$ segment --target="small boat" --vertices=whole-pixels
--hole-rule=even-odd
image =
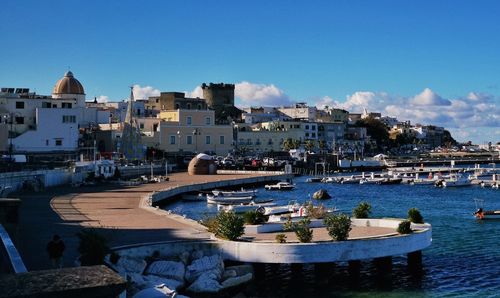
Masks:
[[[339,181],[337,177],[325,177],[321,179],[321,182],[324,183],[338,183]]]
[[[462,175],[458,174],[452,174],[449,179],[446,179],[442,181],[442,186],[445,187],[459,187],[470,186],[472,185],[470,180],[466,177]]]
[[[344,184],[359,184],[361,180],[361,178],[357,178],[357,177],[352,176],[350,177],[343,177],[339,179],[339,183]]]
[[[322,178],[320,177],[311,177],[309,178],[308,178],[304,181],[308,183],[313,183],[322,182]]]
[[[408,182],[411,185],[431,185],[435,184],[436,181],[431,179],[422,179],[418,178],[420,179],[413,179]]]
[[[480,220],[493,219],[500,219],[500,210],[483,210],[483,208],[478,208],[473,214],[476,218]]]
[[[277,184],[271,185],[265,185],[265,189],[268,190],[293,190],[295,187],[295,185],[287,182],[278,182]]]
[[[182,200],[185,201],[205,201],[206,199],[205,195],[203,193],[199,193],[197,194],[186,194],[182,195]]]
[[[232,205],[223,205],[219,204],[217,205],[218,209],[218,210],[231,211],[235,213],[244,213],[250,211],[256,211],[261,208],[266,208],[275,206],[278,204],[271,202],[263,202],[265,203],[252,201],[248,204]]]
[[[257,190],[245,190],[243,189],[239,191],[228,191],[216,190],[212,190],[212,193],[216,196],[233,197],[252,196],[256,196]]]
[[[301,206],[298,210],[295,211],[290,213],[278,214],[270,215],[268,221],[270,223],[285,223],[290,220],[293,222],[298,221],[300,220],[308,217],[307,209],[305,206]],[[327,209],[325,214],[329,214],[340,211],[338,210],[340,209],[335,208],[331,209]]]
[[[295,212],[302,206],[295,201],[291,201],[287,204],[289,205],[273,206],[265,206],[257,209],[257,211],[263,214],[264,215],[274,215],[286,213]]]
[[[402,182],[402,178],[384,178],[384,179],[377,182],[377,184],[381,185],[385,185],[400,184]]]
[[[379,181],[383,180],[383,178],[361,178],[361,181],[360,179],[359,184],[378,184]]]
[[[232,197],[227,197],[211,195],[207,194],[206,199],[208,204],[214,204],[231,205],[244,204],[248,204],[253,201],[254,197],[252,196]]]

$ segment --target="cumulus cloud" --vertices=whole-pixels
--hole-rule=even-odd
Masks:
[[[203,95],[203,88],[202,90],[201,86],[197,86],[192,92],[186,91],[184,92],[186,97],[191,98],[204,98]]]
[[[153,88],[155,87],[149,86],[145,86],[143,87],[137,84],[135,84],[134,86],[133,84],[133,89],[134,99],[146,99],[151,96],[159,96],[160,94],[160,90]]]
[[[246,81],[235,84],[235,97],[240,100],[241,105],[246,106],[286,106],[292,104],[292,102],[288,96],[280,89],[273,84],[257,84]]]
[[[109,97],[104,95],[101,95],[96,98],[96,99],[98,103],[105,103],[109,102]]]
[[[451,105],[451,102],[448,100],[443,98],[428,88],[425,88],[422,92],[414,97],[410,100],[413,105],[434,106],[444,106]]]

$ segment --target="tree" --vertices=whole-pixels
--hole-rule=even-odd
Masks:
[[[298,149],[300,145],[300,141],[293,139],[289,138],[285,140],[283,144],[283,150],[285,151],[289,151],[291,149]]]
[[[381,148],[389,144],[389,133],[387,127],[384,123],[379,120],[372,117],[367,117],[356,122],[355,126],[360,127],[366,127],[367,133],[370,137],[376,141],[378,147]]]
[[[306,140],[305,144],[305,148],[309,151],[313,151],[313,150],[315,147],[315,141],[313,140]]]

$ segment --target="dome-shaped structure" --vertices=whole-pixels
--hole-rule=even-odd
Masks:
[[[188,174],[191,175],[211,175],[216,174],[217,170],[217,165],[216,167],[215,162],[212,157],[206,154],[200,153],[195,157],[191,160],[188,166]]]
[[[84,89],[81,83],[75,78],[74,79],[73,72],[69,71],[65,73],[64,77],[59,80],[55,85],[52,94],[56,95],[61,94],[80,94],[84,95]]]

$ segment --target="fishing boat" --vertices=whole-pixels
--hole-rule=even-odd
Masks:
[[[295,185],[287,182],[278,182],[277,184],[271,185],[265,185],[265,189],[268,190],[293,190],[295,187]]]
[[[206,200],[208,204],[213,204],[230,205],[245,204],[249,204],[255,198],[252,196],[230,197],[218,196],[207,194],[206,196]]]
[[[288,205],[274,206],[264,206],[256,210],[264,215],[273,215],[286,213],[295,212],[302,206],[296,202],[298,201],[293,200],[288,203]]]
[[[324,183],[338,183],[338,178],[336,177],[325,177],[321,179],[321,182]]]
[[[349,176],[351,177],[343,177],[339,179],[339,182],[342,184],[359,184],[361,180],[361,178],[358,178],[354,176]]]
[[[368,178],[364,177],[366,178],[361,178],[361,181],[360,179],[359,184],[378,184],[378,182],[383,180],[385,178]]]
[[[446,179],[442,181],[442,186],[445,187],[459,187],[470,186],[472,185],[470,180],[466,177],[462,175],[458,174],[451,174],[449,179]]]
[[[431,185],[435,184],[436,181],[431,179],[423,179],[419,178],[417,179],[413,179],[408,182],[411,185]]]
[[[212,190],[212,192],[215,196],[232,197],[254,196],[256,196],[257,190],[246,190],[242,189],[238,191],[228,191],[216,190]]]
[[[484,200],[479,199],[475,199],[476,206],[477,210],[473,213],[476,219],[482,220],[493,219],[500,219],[500,210],[484,210],[483,208]]]
[[[313,183],[322,182],[322,179],[324,178],[318,177],[312,177],[308,178],[304,181],[308,183]]]
[[[219,210],[230,211],[236,213],[244,213],[250,211],[256,211],[261,208],[267,208],[276,206],[277,204],[273,202],[263,202],[265,203],[252,201],[248,204],[232,205],[225,205],[219,204],[217,205],[218,209]]]
[[[268,221],[268,223],[284,223],[290,220],[290,221],[294,222],[303,219],[307,218],[309,216],[308,213],[307,209],[305,206],[301,206],[299,209],[293,212],[287,213],[270,215]],[[329,214],[340,211],[338,210],[340,209],[335,208],[331,209],[326,209],[325,211],[325,215]]]

